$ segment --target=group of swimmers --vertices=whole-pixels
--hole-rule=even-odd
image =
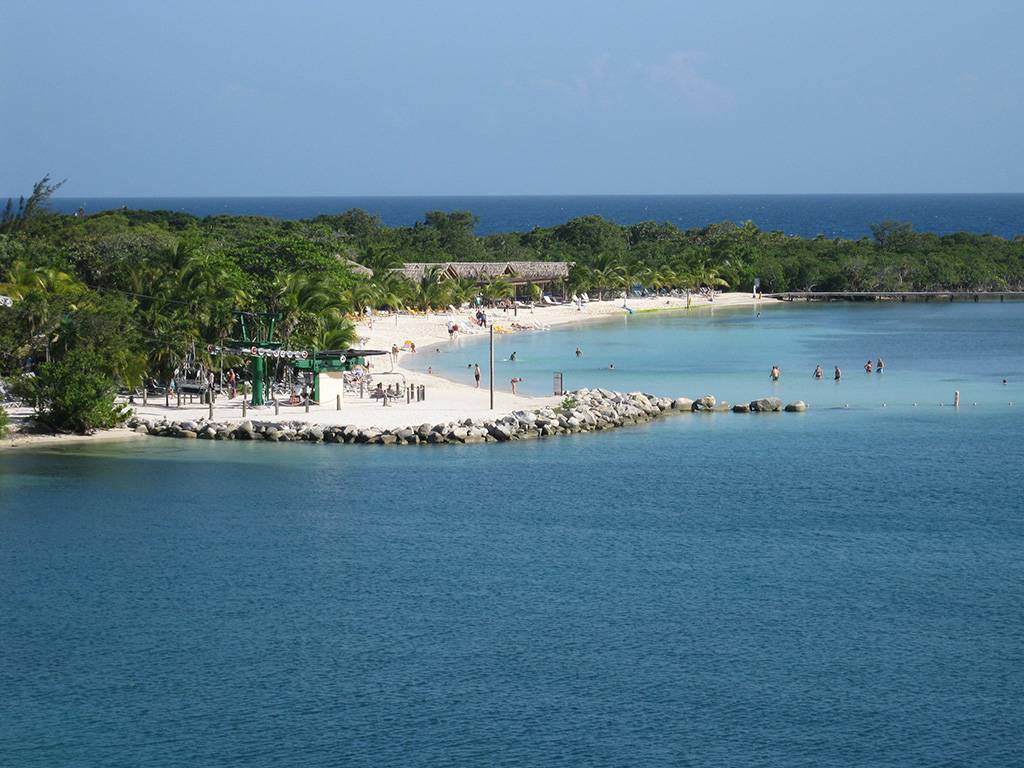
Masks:
[[[875,372],[880,373],[884,372],[885,366],[885,362],[880,356],[874,364],[869,358],[864,366],[865,373],[871,373]],[[774,382],[779,380],[781,376],[781,371],[778,365],[773,365],[770,374],[770,379]],[[813,378],[820,380],[824,378],[824,372],[822,367],[819,363],[815,368],[813,374]],[[839,366],[835,366],[833,377],[836,382],[842,379],[842,371]]]

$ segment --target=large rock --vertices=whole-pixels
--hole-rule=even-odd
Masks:
[[[492,437],[501,442],[510,440],[512,435],[512,430],[504,424],[495,423],[488,426],[488,434]]]
[[[709,411],[713,409],[717,402],[715,397],[711,395],[706,395],[694,401],[691,407],[693,411]]]
[[[756,412],[770,412],[781,411],[784,406],[780,398],[771,396],[754,400],[749,403],[750,410]]]
[[[676,410],[685,411],[690,411],[692,408],[693,400],[689,398],[681,397],[672,401],[672,408]]]
[[[807,404],[803,401],[799,400],[786,405],[784,410],[787,412],[802,412],[807,410]]]
[[[749,404],[736,404],[732,406],[732,411],[736,413],[749,413],[751,409],[750,408]]]

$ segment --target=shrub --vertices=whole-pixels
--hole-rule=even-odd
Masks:
[[[38,421],[55,431],[91,434],[97,429],[114,427],[123,422],[127,415],[126,410],[115,402],[116,383],[105,371],[103,358],[93,350],[79,349],[70,351],[61,361],[41,364],[35,377],[23,377],[16,383],[16,390],[23,400],[36,404],[35,416]]]
[[[5,410],[0,406],[0,437],[4,437],[7,433],[9,428],[9,419],[7,414]]]

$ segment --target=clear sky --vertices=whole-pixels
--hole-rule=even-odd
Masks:
[[[973,192],[1024,191],[1024,1],[856,0],[557,2],[294,0],[290,2],[0,0],[0,51],[6,67],[0,86],[0,194],[20,194],[46,172],[69,178],[66,195],[325,195],[634,193]]]

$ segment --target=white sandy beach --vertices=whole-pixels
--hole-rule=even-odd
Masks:
[[[421,402],[394,401],[385,408],[378,399],[346,397],[339,412],[334,401],[311,407],[281,405],[276,415],[273,405],[247,409],[246,418],[256,421],[299,421],[323,424],[391,428],[429,423],[433,424],[473,418],[491,418],[518,410],[557,404],[561,398],[512,395],[507,382],[496,382],[494,411],[490,409],[486,368],[479,388],[403,367],[402,362],[412,352],[401,352],[397,364],[392,366],[389,357],[373,357],[374,373],[392,371],[410,384],[425,386],[426,398]],[[402,347],[410,340],[419,348],[448,342],[447,324],[450,318],[464,328],[469,327],[470,309],[454,314],[398,315],[376,315],[372,321],[361,321],[357,327],[362,346],[368,349],[390,350],[393,344]],[[521,309],[517,313],[489,310],[488,319],[494,326],[508,332],[540,332],[548,328],[603,319],[624,314],[622,298],[589,302],[579,312],[574,304]],[[161,398],[146,405],[137,402],[133,407],[140,419],[197,420],[209,418],[209,406],[199,404],[165,407]],[[662,297],[629,300],[627,305],[637,313],[686,309],[685,299]],[[241,400],[221,398],[214,406],[214,420],[237,423],[243,420]],[[71,442],[70,436],[15,435],[0,441],[0,445],[40,445],[52,440],[55,445]],[[715,297],[714,308],[752,306],[756,301],[749,293],[726,293]],[[24,422],[29,409],[11,409],[13,425]],[[83,440],[132,434],[125,430],[111,430]],[[711,305],[707,299],[694,297],[691,307],[698,311]],[[470,329],[463,337],[488,334],[486,329]],[[511,323],[538,329],[534,331],[514,331]],[[759,299],[766,304],[775,300]]]

